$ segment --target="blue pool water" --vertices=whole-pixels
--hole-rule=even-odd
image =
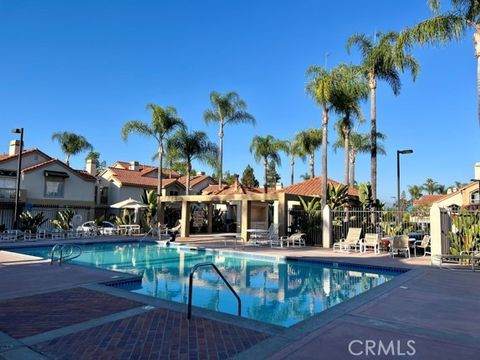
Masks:
[[[120,271],[144,272],[141,286],[135,292],[181,303],[186,303],[188,294],[188,277],[191,267],[197,263],[206,261],[215,263],[240,296],[242,301],[242,316],[264,322],[286,327],[290,326],[390,280],[399,273],[391,271],[381,271],[358,268],[348,268],[310,262],[284,260],[267,257],[258,257],[231,252],[209,251],[199,251],[175,246],[169,247],[154,243],[130,243],[82,244],[83,254],[72,262],[78,264]],[[236,315],[236,300],[211,268],[200,268],[195,274],[193,305]],[[30,248],[19,248],[12,251],[46,258],[49,258],[51,247],[34,247]]]

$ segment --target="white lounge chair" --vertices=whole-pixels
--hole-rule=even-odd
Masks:
[[[391,253],[392,257],[394,257],[396,252],[398,254],[403,253],[408,254],[408,258],[410,258],[410,254],[409,237],[406,235],[402,235],[398,236],[395,236],[392,243],[391,249]]]
[[[431,256],[431,248],[430,251],[427,251],[427,248],[430,248],[431,236],[426,234],[422,240],[418,240],[414,242],[414,252],[415,258],[417,255],[417,248],[419,248],[423,249],[423,256],[430,254]]]
[[[375,254],[379,254],[380,252],[379,244],[380,238],[379,234],[373,233],[366,233],[364,239],[361,240],[361,252],[366,252],[368,248],[372,248]]]
[[[347,235],[347,237],[334,244],[333,249],[335,251],[346,251],[348,252],[353,248],[356,253],[357,249],[361,250],[360,249],[360,245],[359,245],[362,229],[360,228],[349,228]]]

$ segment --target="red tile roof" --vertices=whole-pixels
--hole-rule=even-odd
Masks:
[[[195,176],[191,176],[190,179],[190,187],[192,187],[202,182],[203,181],[210,179],[209,178],[213,180],[209,175],[197,175]],[[178,178],[178,180],[181,184],[186,185],[186,176],[182,176]]]
[[[322,183],[322,178],[323,177],[319,176],[314,178],[297,183],[277,191],[282,192],[289,194],[303,196],[320,196]],[[347,193],[351,196],[358,196],[358,190],[352,187],[350,187]],[[332,184],[335,187],[342,184],[333,180],[328,179],[328,183]]]
[[[22,172],[27,173],[38,169],[50,164],[55,163],[60,165],[66,169],[87,181],[96,181],[96,177],[91,175],[85,171],[81,170],[76,170],[67,165],[61,161],[57,159],[51,159],[34,165],[23,169]]]
[[[156,189],[158,184],[158,181],[156,177],[144,176],[143,172],[137,171],[111,167],[107,168],[112,172],[113,177],[123,185],[132,186],[148,187]],[[167,187],[175,183],[176,183],[182,187],[185,187],[175,179],[167,179],[163,178],[163,187]]]
[[[429,195],[424,195],[418,199],[414,201],[414,206],[418,206],[425,205],[430,206],[439,201],[442,200],[448,196],[445,194],[427,194]]]
[[[137,171],[142,173],[142,175],[146,175],[158,169],[158,167],[156,166],[142,164],[138,164],[138,169]],[[172,173],[172,178],[177,178],[181,176],[179,173],[174,170],[170,171],[170,169],[166,168],[162,168],[162,173],[164,178],[170,177],[170,172]],[[130,162],[121,161],[117,161],[113,164],[116,165],[120,165],[123,169],[128,170],[130,166]],[[112,166],[117,169],[119,168],[114,166]]]

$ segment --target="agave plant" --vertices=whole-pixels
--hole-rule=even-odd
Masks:
[[[66,210],[59,211],[56,216],[56,219],[52,220],[52,224],[58,229],[63,230],[67,230],[71,229],[73,216],[75,215],[73,210],[69,209],[64,209]]]
[[[462,210],[458,215],[453,218],[453,222],[454,228],[449,232],[448,236],[450,240],[450,251],[452,255],[459,255],[463,250],[468,252],[478,250],[480,247],[480,215],[478,211],[473,212],[469,212],[466,210]]]
[[[130,225],[134,222],[130,213],[127,209],[124,209],[121,215],[122,216],[116,216],[113,218],[113,222],[117,225]]]
[[[23,231],[30,231],[33,233],[37,232],[37,228],[49,220],[43,216],[45,215],[41,212],[37,213],[36,215],[32,215],[29,211],[24,211],[26,212],[22,212],[19,216],[19,229]]]
[[[147,224],[151,224],[153,220],[157,213],[157,194],[155,191],[151,190],[144,190],[144,191],[141,197],[144,204],[148,205],[148,208],[145,209],[145,220]]]

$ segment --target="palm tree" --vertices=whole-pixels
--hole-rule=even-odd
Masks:
[[[423,190],[424,190],[422,186],[414,185],[408,187],[408,192],[410,193],[412,201],[413,200],[418,200],[422,195]]]
[[[98,173],[104,169],[106,168],[106,161],[100,161],[100,156],[102,155],[98,152],[94,151],[90,151],[87,155],[85,159],[86,160],[90,160],[96,165],[97,169],[97,173]]]
[[[348,39],[347,46],[349,51],[354,44],[359,48],[362,58],[362,68],[370,89],[370,115],[371,127],[370,131],[371,151],[371,182],[373,199],[375,202],[377,195],[377,152],[378,154],[377,139],[376,92],[378,80],[384,80],[389,84],[395,95],[399,94],[401,88],[400,73],[408,69],[415,81],[419,68],[419,64],[410,53],[406,52],[404,48],[397,45],[399,35],[393,31],[385,34],[377,34],[378,39],[377,41],[363,34],[355,34]]]
[[[436,191],[437,192],[439,184],[437,182],[430,178],[427,178],[424,184],[423,183],[423,188],[429,195],[433,195]]]
[[[58,141],[65,157],[65,163],[69,166],[70,157],[72,156],[88,150],[92,151],[93,149],[92,145],[90,144],[84,136],[79,135],[69,132],[66,131],[62,132],[56,132],[52,134],[52,140]]]
[[[167,148],[176,148],[180,156],[186,163],[186,195],[190,195],[190,177],[192,169],[192,162],[195,160],[205,163],[207,163],[212,156],[218,156],[218,149],[217,145],[209,141],[207,134],[202,131],[196,131],[190,132],[183,128],[178,130],[172,137],[167,140]]]
[[[284,142],[286,146],[284,150],[286,154],[286,155],[290,157],[291,183],[292,184],[294,184],[295,162],[296,157],[302,157],[301,146],[299,142],[294,139],[285,140]]]
[[[157,177],[157,190],[158,202],[157,209],[161,210],[161,200],[163,184],[162,185],[163,175],[164,142],[173,131],[177,129],[183,129],[185,125],[182,119],[178,116],[176,108],[172,106],[162,107],[155,104],[151,103],[146,106],[147,110],[150,110],[152,118],[150,124],[137,120],[132,120],[125,123],[121,130],[121,135],[123,140],[126,142],[130,134],[134,133],[153,138],[158,142],[158,153],[159,165]],[[160,222],[162,218],[158,217],[158,221]]]
[[[236,92],[229,92],[224,94],[214,91],[210,92],[210,99],[212,108],[205,111],[204,114],[204,120],[206,124],[213,122],[219,124],[219,143],[218,166],[218,177],[219,187],[222,187],[223,167],[223,147],[224,127],[229,124],[235,124],[246,123],[255,124],[255,119],[251,114],[247,112],[247,104],[239,96]]]
[[[343,135],[344,143],[344,184],[348,187],[350,183],[349,171],[350,167],[349,155],[350,151],[350,133],[355,121],[363,122],[363,116],[360,107],[360,101],[365,100],[368,96],[368,86],[358,67],[347,67],[344,75],[348,77],[347,81],[341,83],[345,85],[340,94],[341,98],[339,100],[337,106],[337,111],[342,115],[337,124]]]
[[[480,5],[478,0],[450,0],[451,7],[449,11],[440,14],[440,0],[427,0],[428,5],[434,14],[432,18],[421,22],[412,28],[407,29],[402,32],[399,41],[400,45],[409,45],[414,43],[427,44],[446,43],[455,40],[459,40],[472,29],[475,55],[477,59],[477,115],[480,122]]]
[[[300,175],[300,178],[305,181],[311,179],[310,174],[308,172],[304,172],[306,173]]]
[[[350,163],[349,170],[349,182],[350,186],[354,186],[355,182],[355,167],[357,154],[364,153],[370,153],[371,147],[370,134],[365,134],[359,133],[355,131],[351,131],[350,136],[350,146],[349,159]],[[342,128],[337,124],[337,129],[338,137],[336,141],[333,146],[334,151],[345,148],[345,135]],[[386,137],[383,133],[377,132],[377,153],[381,155],[387,154],[383,145],[380,141],[386,139]]]
[[[298,144],[300,157],[304,160],[307,155],[309,156],[310,179],[315,177],[314,165],[315,167],[315,151],[319,149],[322,144],[322,131],[318,129],[308,129],[300,132],[295,136],[295,140]]]
[[[268,165],[269,161],[273,161],[276,164],[280,166],[281,164],[281,159],[279,153],[281,151],[285,151],[287,145],[282,141],[275,138],[271,135],[268,135],[264,137],[259,136],[255,136],[252,140],[250,147],[250,151],[253,155],[256,162],[259,162],[263,160],[264,170],[264,192],[267,193],[268,189]]]

